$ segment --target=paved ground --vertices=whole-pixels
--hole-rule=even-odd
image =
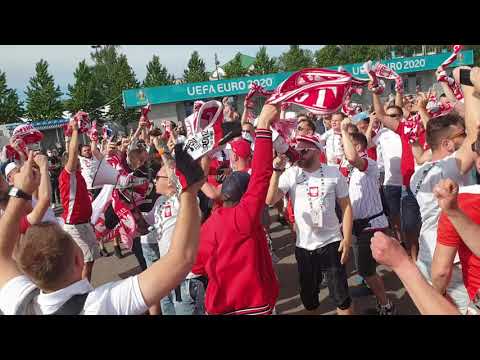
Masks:
[[[277,256],[282,260],[275,266],[280,285],[280,293],[277,305],[277,313],[287,315],[304,315],[309,313],[302,305],[298,293],[297,265],[293,254],[295,245],[292,234],[288,228],[275,221],[270,229]],[[122,259],[118,259],[113,255],[107,258],[100,258],[94,265],[92,282],[95,287],[110,281],[122,279],[138,273],[140,269],[133,254],[129,253]],[[403,286],[394,273],[384,266],[379,266],[378,271],[384,278],[386,288],[389,296],[395,302],[399,315],[412,315],[419,314]],[[353,263],[353,254],[352,252],[347,268],[349,275],[349,283],[352,296],[354,300],[356,314],[371,314],[375,306],[375,298],[371,295],[366,294],[366,288],[354,284],[358,282]],[[328,288],[323,288],[320,293],[320,306],[319,313],[326,315],[335,314],[335,307],[328,295]],[[110,242],[107,247],[112,254],[112,246]],[[277,219],[274,214],[273,219]]]

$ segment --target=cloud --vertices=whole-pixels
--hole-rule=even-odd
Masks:
[[[21,99],[25,98],[24,92],[30,78],[35,74],[35,65],[41,58],[49,62],[49,71],[54,77],[56,84],[60,85],[62,91],[66,92],[68,84],[73,82],[73,74],[79,62],[85,59],[91,64],[90,55],[92,51],[89,45],[0,45],[0,70],[6,72],[9,87],[16,89]],[[214,61],[214,54],[217,53],[220,63],[222,64],[232,59],[237,52],[241,52],[247,55],[254,56],[261,45],[132,45],[125,45],[120,47],[120,52],[125,53],[131,66],[139,80],[143,80],[146,74],[146,65],[151,59],[153,55],[158,55],[163,65],[167,67],[168,71],[177,77],[181,77],[192,52],[197,50],[206,63],[207,70],[213,70],[215,66]],[[282,53],[288,49],[288,45],[267,45],[267,50],[270,56],[278,57]],[[322,47],[322,45],[302,45],[302,47],[314,51]]]

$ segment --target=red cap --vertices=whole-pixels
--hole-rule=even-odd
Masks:
[[[238,156],[245,159],[249,158],[251,154],[251,147],[249,142],[244,139],[240,139],[232,142],[231,143],[231,147],[233,152]]]
[[[297,147],[299,144],[299,142],[304,142],[314,146],[321,150],[322,150],[322,147],[318,137],[317,137],[313,135],[300,135],[296,137]]]

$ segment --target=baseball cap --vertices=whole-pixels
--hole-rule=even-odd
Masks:
[[[360,112],[352,117],[352,122],[356,123],[363,120],[369,119],[369,116],[367,112]]]
[[[321,150],[322,150],[322,148],[321,144],[316,136],[310,135],[300,135],[295,138],[297,144],[296,147],[299,148],[311,148],[313,144],[313,146]]]
[[[239,201],[245,192],[249,184],[250,176],[247,172],[237,171],[227,177],[223,182],[221,192],[228,201],[237,202]]]
[[[7,164],[5,168],[5,177],[8,178],[8,177],[12,170],[13,171],[16,167],[17,169],[17,165],[13,162],[11,162]]]
[[[231,148],[234,153],[241,158],[242,158],[246,159],[250,157],[251,153],[251,146],[249,142],[247,140],[243,139],[239,139],[232,142],[231,143]]]

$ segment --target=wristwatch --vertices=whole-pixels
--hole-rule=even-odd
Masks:
[[[9,191],[9,196],[24,199],[29,201],[32,200],[32,196],[26,193],[20,189],[16,188],[17,187],[12,187]]]

